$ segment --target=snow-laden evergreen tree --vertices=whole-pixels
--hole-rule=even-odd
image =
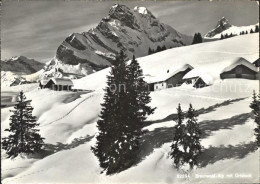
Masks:
[[[194,166],[198,165],[198,161],[197,163],[198,158],[201,153],[202,146],[201,146],[200,142],[201,136],[201,132],[199,128],[199,126],[197,122],[195,111],[192,106],[191,103],[187,113],[186,132],[185,138],[186,146],[183,146],[187,148],[186,149],[187,157],[185,158],[185,162],[189,164],[191,170]]]
[[[148,84],[144,81],[143,76],[143,72],[138,62],[135,58],[135,56],[133,56],[133,58],[129,66],[127,67],[128,71],[127,80],[129,85],[127,86],[130,95],[131,101],[133,100],[137,101],[137,107],[138,113],[139,111],[138,117],[140,120],[140,122],[142,122],[146,119],[148,115],[152,114],[154,112],[155,108],[153,108],[148,105],[151,101],[150,92],[148,88]]]
[[[137,61],[134,59],[128,67],[124,61],[125,57],[124,52],[121,52],[116,58],[115,64],[111,69],[110,75],[108,76],[107,87],[105,91],[104,102],[102,105],[102,109],[100,117],[97,123],[98,125],[99,132],[96,145],[92,149],[94,153],[98,158],[101,166],[107,175],[122,171],[131,166],[139,155],[140,149],[140,138],[142,134],[142,124],[143,122],[149,114],[153,113],[154,109],[153,109],[147,105],[151,100],[149,96],[149,92],[145,90],[145,83],[142,77],[142,71]]]
[[[36,121],[36,117],[32,115],[33,107],[31,106],[29,101],[26,101],[26,98],[23,92],[21,91],[18,97],[18,103],[11,112],[13,113],[10,118],[10,127],[11,128],[4,130],[9,132],[10,133],[8,137],[3,138],[2,144],[2,148],[7,151],[6,152],[9,158],[14,158],[18,156],[19,155],[24,155],[33,154],[41,151],[44,143],[43,139],[44,140],[38,132],[37,126],[39,125]]]
[[[257,125],[258,126],[254,129],[256,138],[257,145],[260,147],[260,94],[256,95],[255,90],[253,93],[253,101],[251,102],[250,107],[253,111],[255,122]]]
[[[135,56],[133,56],[133,58],[131,62],[127,67],[127,98],[128,102],[125,106],[127,106],[126,112],[127,110],[127,116],[129,131],[129,137],[128,141],[130,145],[129,155],[137,157],[140,151],[140,139],[143,132],[142,131],[143,123],[146,119],[148,115],[152,114],[154,112],[155,108],[151,108],[148,104],[152,101],[149,95],[150,94],[147,83],[143,80],[143,73],[141,68],[138,62],[135,58]]]
[[[186,128],[184,122],[184,114],[181,108],[181,106],[179,103],[177,110],[177,116],[178,116],[176,124],[174,127],[174,135],[173,142],[171,146],[171,150],[170,157],[174,160],[174,164],[177,169],[180,169],[183,164],[185,163],[186,157],[185,148],[186,150],[185,143],[186,145],[185,134]]]
[[[123,166],[125,162],[125,153],[127,150],[124,145],[126,138],[124,135],[125,130],[124,130],[126,123],[124,122],[126,119],[126,112],[124,108],[126,97],[126,92],[124,87],[126,79],[126,73],[125,54],[121,51],[116,57],[114,64],[111,68],[110,75],[107,76],[107,86],[105,90],[104,102],[101,104],[102,108],[100,118],[97,123],[97,126],[99,130],[99,133],[97,137],[97,142],[94,148],[92,146],[92,150],[99,160],[101,168],[107,173],[105,174],[111,174],[119,171]]]

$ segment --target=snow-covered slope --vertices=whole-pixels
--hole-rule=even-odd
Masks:
[[[142,160],[136,165],[120,173],[109,176],[100,173],[101,169],[97,159],[90,149],[96,142],[95,137],[88,141],[68,150],[62,149],[46,157],[25,159],[19,158],[12,160],[6,158],[2,151],[2,184],[17,183],[109,183],[181,183],[215,183],[220,181],[224,183],[259,183],[259,165],[256,161],[259,157],[259,150],[255,149],[254,141],[255,139],[253,130],[255,126],[250,115],[251,110],[249,106],[253,89],[259,91],[258,81],[242,79],[229,79],[221,81],[216,79],[212,86],[199,89],[188,88],[184,86],[157,91],[151,93],[152,100],[150,105],[157,108],[154,113],[148,117],[149,124],[143,128],[148,131],[142,138],[148,145],[142,149],[145,153]],[[99,90],[106,85],[106,77],[109,68],[74,81],[77,88],[93,89],[97,91],[85,94],[61,91],[52,91],[47,89],[39,90],[35,88],[31,88],[27,85],[5,88],[9,91],[18,91],[24,88],[26,96],[32,100],[33,114],[38,117],[40,132],[46,139],[46,143],[53,144],[60,142],[64,144],[71,144],[75,138],[79,139],[88,135],[95,136],[97,132],[96,124],[101,108],[100,104],[103,100],[104,90]],[[258,34],[251,34],[228,39],[173,49],[137,59],[146,74],[156,76],[180,64],[187,63],[195,68],[206,64],[212,73],[216,64],[222,64],[237,57],[243,57],[253,62],[259,55],[259,46],[257,42]],[[172,139],[174,134],[172,128],[175,124],[171,116],[175,114],[179,102],[182,106],[182,110],[186,111],[191,103],[196,110],[201,109],[198,119],[201,128],[204,133],[201,143],[204,148],[200,162],[201,166],[188,173],[175,169],[172,165],[172,160],[168,155]],[[2,136],[6,136],[4,129],[9,127],[10,108],[4,108],[1,113]],[[202,177],[206,175],[225,176],[222,178]],[[181,178],[184,174],[190,174],[190,178]],[[234,174],[247,175],[250,177],[239,177]],[[233,177],[226,176],[233,173]],[[201,174],[201,178],[195,177]]]
[[[33,59],[29,59],[23,56],[18,56],[20,57],[13,57],[10,59],[5,61],[1,61],[1,84],[4,88],[5,87],[12,85],[17,85],[26,83],[30,82],[34,82],[38,80],[39,78],[38,74],[41,73],[44,66],[44,64],[37,61]]]
[[[253,33],[255,34],[243,35],[238,37],[234,37],[229,39],[222,40],[183,47],[171,49],[152,55],[144,57],[138,58],[139,63],[143,70],[144,75],[151,76],[162,76],[166,74],[168,69],[177,68],[184,64],[188,64],[195,68],[200,68],[204,70],[213,77],[213,82],[220,79],[220,74],[223,70],[223,69],[231,64],[239,57],[243,57],[251,62],[255,61],[258,57],[259,53],[259,46],[257,41],[258,39],[258,33]],[[101,89],[105,87],[106,83],[106,74],[107,76],[111,68],[108,68],[103,70],[87,76],[78,80],[74,80],[75,88],[80,88],[92,90]]]
[[[152,50],[156,50],[157,46],[169,48],[182,46],[190,44],[193,38],[180,33],[171,27],[160,22],[149,10],[144,7],[136,7],[132,10],[123,5],[115,4],[109,11],[109,15],[101,20],[96,27],[86,32],[80,33],[74,33],[67,37],[59,47],[56,53],[56,58],[66,64],[76,65],[82,63],[87,64],[90,70],[99,70],[112,64],[116,53],[123,50],[130,59],[134,53],[138,57],[148,55],[149,46]]]
[[[204,38],[221,38],[221,34],[224,35],[230,35],[232,32],[232,35],[241,35],[239,34],[243,31],[248,33],[249,34],[251,30],[255,31],[255,27],[260,25],[258,23],[254,25],[244,26],[235,26],[230,24],[228,20],[224,17],[222,17],[218,22],[214,29],[210,31],[206,34]]]

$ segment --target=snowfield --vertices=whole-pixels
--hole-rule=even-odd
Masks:
[[[252,63],[258,58],[259,52],[258,34],[249,34],[228,39],[172,49],[137,59],[140,63],[145,75],[156,76],[165,74],[167,70],[184,64],[188,64],[195,68],[203,67],[213,78],[213,85],[198,90],[188,85],[157,91],[151,93],[152,101],[150,105],[157,108],[154,114],[149,116],[143,129],[147,131],[142,138],[147,145],[143,147],[143,160],[136,165],[122,172],[109,176],[101,173],[98,161],[90,149],[95,143],[95,136],[97,132],[96,124],[101,108],[100,104],[103,100],[104,91],[102,90],[106,85],[106,76],[110,72],[108,68],[74,81],[74,88],[92,90],[94,92],[72,92],[44,90],[37,89],[37,85],[30,84],[13,87],[4,87],[1,91],[18,91],[23,89],[27,98],[32,100],[33,112],[38,118],[40,133],[45,138],[45,142],[51,145],[56,145],[60,141],[60,148],[47,155],[27,158],[6,159],[2,149],[2,184],[20,183],[100,183],[183,183],[259,183],[259,162],[259,152],[254,143],[255,137],[253,131],[255,127],[249,106],[253,90],[259,91],[258,80],[235,79],[219,80],[217,67],[224,68],[237,57],[243,57]],[[173,129],[175,123],[172,119],[176,114],[176,108],[180,102],[183,111],[187,111],[190,103],[198,112],[198,121],[203,132],[201,143],[204,148],[199,161],[200,166],[192,171],[188,172],[177,170],[172,166],[172,161],[168,155],[174,134]],[[11,107],[2,109],[1,116],[2,136],[7,136],[3,129],[8,128]],[[87,136],[90,137],[77,146],[66,150],[62,145],[72,145],[76,139],[81,139]]]

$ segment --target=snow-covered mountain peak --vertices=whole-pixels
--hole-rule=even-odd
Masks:
[[[140,7],[136,6],[134,9],[134,11],[139,13],[143,15],[149,15],[155,18],[151,12],[145,7]]]
[[[121,17],[119,16],[127,15],[132,16],[132,12],[131,11],[127,6],[119,4],[116,4],[112,6],[109,11],[109,15],[111,18],[115,18],[117,19]]]
[[[24,56],[13,56],[11,59],[7,60],[4,61],[9,62],[17,62],[25,60],[31,60]]]
[[[224,17],[222,17],[218,22],[214,29],[209,32],[205,35],[205,38],[212,38],[216,35],[230,28],[231,27],[233,26],[229,23],[229,21]]]
[[[172,48],[191,44],[192,40],[192,37],[184,35],[178,32],[173,28],[160,22],[149,10],[144,7],[136,7],[135,9],[131,9],[124,5],[118,4],[114,4],[110,9],[107,16],[106,16],[98,23],[96,27],[82,33],[74,33],[67,37],[59,47],[56,53],[56,59],[65,64],[72,65],[76,65],[80,63],[88,65],[89,71],[93,72],[112,65],[114,61],[115,55],[117,53],[122,49],[130,59],[134,54],[137,57],[148,55],[149,48],[155,50],[159,47]]]
[[[224,30],[225,30],[230,27],[232,26],[227,19],[223,16],[218,22],[216,26],[214,27],[216,28],[220,27]]]

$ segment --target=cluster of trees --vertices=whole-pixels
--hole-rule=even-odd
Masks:
[[[252,109],[254,117],[254,120],[257,125],[258,126],[254,129],[256,138],[256,142],[259,148],[260,146],[260,94],[256,95],[255,90],[253,93],[253,99],[250,105],[251,110]]]
[[[107,86],[105,90],[104,103],[101,103],[102,109],[97,125],[99,132],[96,144],[92,149],[93,153],[97,156],[101,167],[106,174],[112,174],[123,170],[132,166],[137,158],[140,154],[140,146],[141,142],[140,139],[143,133],[142,129],[142,125],[147,116],[153,113],[155,109],[147,105],[151,100],[145,81],[143,79],[143,75],[142,70],[134,56],[130,64],[126,65],[125,61],[126,55],[121,51],[116,58],[115,64],[111,69],[110,75],[107,78]]]
[[[201,34],[202,33],[195,33],[192,44],[196,44],[204,42],[203,41]]]
[[[148,115],[152,114],[155,109],[147,105],[151,100],[149,95],[150,93],[146,88],[146,84],[143,78],[143,72],[134,56],[130,64],[126,66],[124,53],[120,52],[116,59],[115,65],[111,69],[110,75],[107,78],[107,85],[105,92],[104,101],[102,105],[102,110],[97,125],[99,132],[95,146],[91,148],[93,152],[99,160],[100,166],[106,174],[110,175],[126,169],[132,166],[140,154],[141,136],[143,135],[142,126]],[[187,163],[191,169],[198,164],[197,159],[201,152],[200,138],[201,134],[197,121],[195,111],[191,104],[186,116],[186,120],[179,104],[178,111],[178,119],[177,124],[175,127],[175,135],[173,139],[172,150],[170,154],[174,160],[174,164],[178,169]],[[125,88],[120,88],[120,86]]]
[[[166,46],[161,46],[163,47],[158,46],[156,50],[152,50],[149,46],[148,52],[148,56],[149,55],[159,52],[163,51],[167,49]]]
[[[38,132],[37,126],[39,126],[39,125],[36,121],[36,117],[32,115],[33,108],[30,104],[30,101],[26,101],[26,98],[23,92],[21,91],[18,97],[18,103],[15,105],[14,110],[11,110],[12,114],[10,118],[10,129],[6,129],[4,130],[10,133],[7,137],[3,138],[2,144],[2,148],[7,151],[6,152],[8,158],[14,158],[18,156],[19,155],[25,156],[29,154],[33,154],[42,151],[43,146],[44,142],[44,138],[42,138]]]
[[[182,168],[186,168],[193,169],[195,165],[196,167],[198,164],[198,158],[199,156],[202,152],[202,147],[200,143],[201,136],[201,132],[198,125],[196,117],[197,116],[194,109],[191,104],[187,112],[186,117],[185,116],[181,108],[181,105],[179,104],[177,111],[178,116],[175,127],[174,126],[175,132],[174,130],[175,133],[171,147],[171,151],[170,155],[174,162],[174,164],[178,169]]]
[[[220,37],[221,41],[223,39],[230,38],[237,35],[233,35],[233,33],[227,34],[227,32],[225,35],[221,34],[221,39]]]
[[[250,34],[248,33],[252,34],[250,33],[255,33],[259,32],[259,27],[257,24],[255,27],[255,30],[251,29],[249,33],[247,32],[249,31],[244,31],[240,32],[240,35]],[[220,39],[230,38],[231,37],[236,36],[238,35],[234,35],[231,33],[229,34],[224,34],[226,35],[221,34],[221,38]]]

